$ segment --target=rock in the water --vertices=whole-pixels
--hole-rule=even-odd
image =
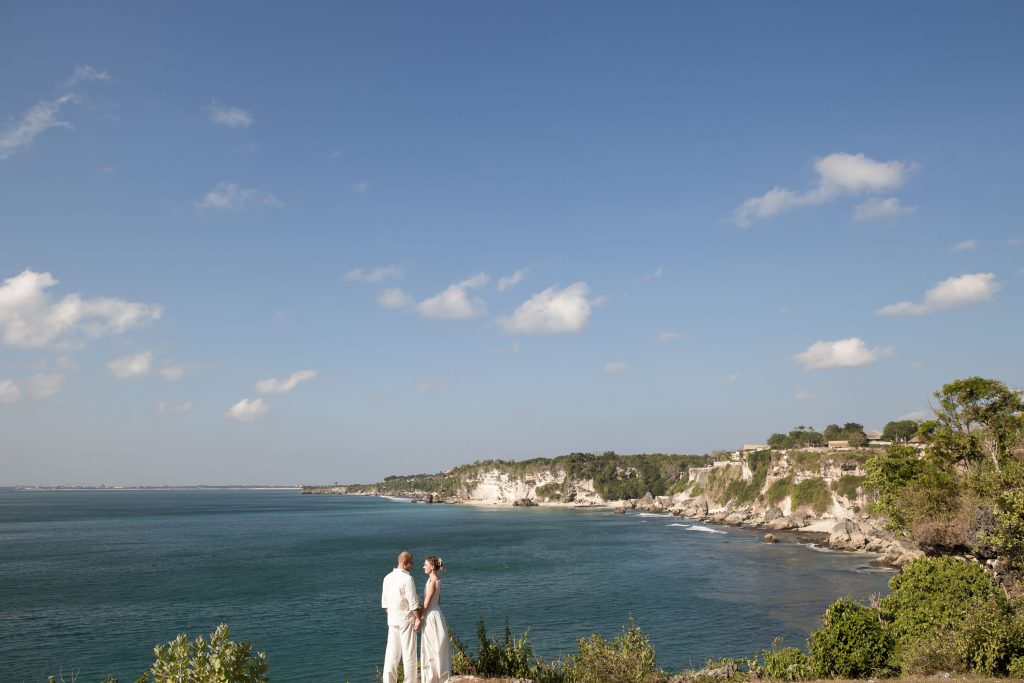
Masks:
[[[850,550],[859,550],[864,548],[867,544],[867,539],[857,522],[849,519],[837,521],[830,531],[828,542],[828,546],[833,549]]]
[[[524,507],[537,506],[538,504],[533,500],[527,497],[513,501],[512,505],[518,507]]]
[[[625,508],[621,507],[615,507],[613,510],[613,514],[622,515],[626,514],[625,513]]]
[[[748,514],[741,512],[733,512],[725,517],[724,522],[726,525],[739,526],[748,519]]]
[[[764,535],[763,539],[765,543],[776,543],[779,541],[773,534],[769,533]]]

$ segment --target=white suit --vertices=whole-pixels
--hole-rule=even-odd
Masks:
[[[397,683],[397,668],[399,660],[403,661],[406,681],[416,681],[417,677],[416,633],[414,627],[415,617],[411,612],[420,608],[420,604],[413,579],[407,570],[396,568],[384,578],[382,593],[382,608],[387,609],[388,635],[383,674],[383,683]]]

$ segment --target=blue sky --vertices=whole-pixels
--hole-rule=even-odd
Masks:
[[[857,420],[870,427],[927,409],[929,393],[951,379],[978,373],[1021,386],[1024,172],[1024,50],[1018,35],[1024,14],[1020,3],[564,3],[106,4],[14,3],[3,6],[0,39],[0,484],[265,483],[361,481],[491,457],[524,458],[581,450],[703,452],[763,439],[793,426]]]

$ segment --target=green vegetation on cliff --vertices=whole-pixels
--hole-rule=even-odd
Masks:
[[[654,454],[622,455],[610,451],[599,455],[591,453],[576,453],[550,458],[538,458],[517,461],[483,460],[453,468],[444,473],[401,476],[390,476],[380,483],[348,486],[351,493],[376,493],[386,495],[409,493],[431,493],[447,496],[465,495],[467,488],[486,474],[496,472],[524,482],[539,479],[542,475],[555,476],[560,484],[544,484],[537,495],[553,500],[567,493],[572,481],[593,480],[596,492],[607,500],[638,498],[649,492],[653,495],[663,495],[680,490],[686,482],[690,467],[708,465],[711,461],[710,456]]]

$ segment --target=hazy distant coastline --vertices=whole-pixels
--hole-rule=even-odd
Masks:
[[[103,485],[84,486],[62,485],[16,485],[14,486],[0,486],[0,491],[50,491],[107,490],[128,490],[132,491],[141,490],[299,490],[301,485],[127,485],[123,486]]]

